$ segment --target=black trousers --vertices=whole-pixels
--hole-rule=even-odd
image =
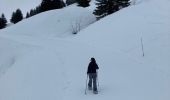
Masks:
[[[97,74],[95,73],[91,73],[87,74],[89,75],[89,83],[88,84],[89,88],[92,88],[92,82],[93,84],[93,91],[97,91]]]

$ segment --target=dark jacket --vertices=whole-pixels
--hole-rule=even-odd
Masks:
[[[90,73],[96,73],[96,69],[99,69],[98,64],[97,66],[96,62],[91,61],[89,64],[87,72],[87,74]]]

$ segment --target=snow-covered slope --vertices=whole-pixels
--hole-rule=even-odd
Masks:
[[[63,31],[56,31],[65,26],[58,28],[60,24],[55,24],[59,19],[62,23],[63,21],[62,17],[55,18],[59,15],[52,14],[59,11],[50,11],[36,16],[0,31],[0,56],[0,74],[0,100],[102,100],[106,99],[121,100],[170,100],[170,67],[169,69],[170,63],[169,61],[170,57],[170,32],[169,28],[170,24],[170,15],[169,13],[170,9],[170,0],[142,0],[144,1],[136,5],[126,8],[103,19],[84,29],[76,35],[70,36],[71,31],[68,31],[69,34],[62,35]],[[100,68],[98,80],[99,84],[99,95],[93,95],[89,90],[85,96],[84,94],[86,78],[86,71],[90,58],[91,57],[95,57]],[[145,56],[142,56],[141,45],[140,39],[142,38],[143,40]],[[64,9],[72,12],[74,10],[86,11],[82,9],[77,10],[74,5],[73,7]],[[42,23],[47,23],[47,25],[56,26],[56,29],[52,28],[51,32],[49,27],[46,28]],[[65,20],[69,20],[69,18],[61,15],[64,13],[59,13]],[[69,16],[75,18],[74,14]],[[39,15],[43,19],[38,19]],[[49,24],[54,21],[53,25]],[[90,7],[86,9],[92,10]],[[38,29],[42,29],[42,31],[36,30]]]
[[[2,30],[2,33],[7,34],[13,35],[17,36],[16,35],[22,36],[21,35],[27,36],[31,36],[46,37],[65,37],[71,35],[75,31],[73,30],[78,31],[84,28],[90,24],[94,22],[95,22],[96,18],[95,17],[92,13],[93,9],[89,8],[91,7],[87,8],[77,7],[76,5],[72,5],[62,9],[54,10],[53,10],[36,15],[35,16],[24,20],[4,30]],[[13,33],[14,30],[17,30],[14,35]],[[31,30],[33,31],[30,31]]]

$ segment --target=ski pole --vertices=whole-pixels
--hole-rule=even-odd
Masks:
[[[86,94],[87,88],[87,83],[88,79],[88,75],[87,73],[86,83],[85,94],[86,96],[87,92]]]
[[[97,79],[98,87],[99,89],[99,85],[98,74],[98,70],[97,73]]]
[[[99,90],[99,75],[97,70],[97,78],[98,88]]]

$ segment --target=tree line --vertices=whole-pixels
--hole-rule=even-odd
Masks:
[[[27,11],[26,18],[28,18],[35,15],[40,13],[43,12],[50,10],[63,8],[64,7],[67,5],[72,5],[70,4],[76,3],[79,5],[77,6],[84,7],[88,7],[90,2],[90,0],[66,0],[66,3],[63,2],[63,0],[42,0],[41,2],[36,8],[32,9],[28,12]],[[130,0],[96,0],[97,2],[96,4],[97,6],[93,13],[96,17],[97,21],[98,20],[117,11],[121,9],[130,5]],[[24,19],[22,18],[24,18],[21,10],[19,9],[16,10],[16,11],[12,13],[12,18],[11,16],[10,22],[15,24],[22,20]],[[7,21],[4,14],[3,13],[0,17],[0,29],[5,28],[7,25]]]

